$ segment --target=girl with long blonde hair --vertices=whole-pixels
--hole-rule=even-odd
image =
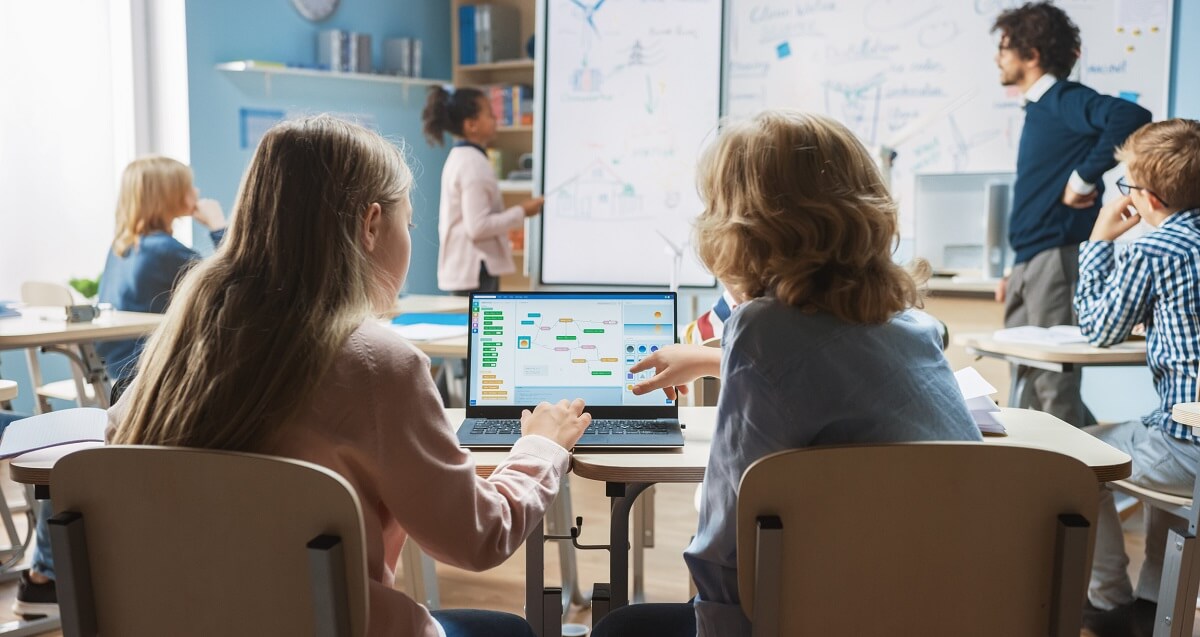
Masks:
[[[312,461],[338,472],[354,486],[362,506],[367,536],[371,635],[531,635],[531,628],[518,616],[476,611],[430,611],[392,587],[400,548],[409,536],[439,561],[476,571],[491,567],[508,558],[541,519],[567,473],[568,452],[590,421],[582,401],[542,404],[522,417],[523,436],[489,479],[476,477],[472,456],[460,448],[437,393],[426,356],[374,318],[393,304],[409,268],[412,176],[398,149],[375,133],[327,115],[282,123],[266,132],[243,178],[225,246],[186,275],[161,327],[151,339],[132,386],[110,412],[114,443],[166,445],[258,452]]]
[[[116,233],[107,258],[98,293],[99,301],[109,303],[117,310],[164,313],[169,303],[175,286],[184,271],[200,259],[200,255],[171,236],[172,224],[176,218],[190,216],[209,229],[214,245],[219,245],[227,223],[219,204],[212,199],[199,199],[190,168],[175,160],[160,156],[148,156],[133,161],[124,169],[116,209]],[[109,376],[120,380],[130,374],[144,343],[139,341],[101,341],[95,346],[105,362]]]
[[[663,388],[673,394],[678,386],[704,375],[722,377],[716,429],[704,481],[698,533],[683,555],[699,592],[694,604],[629,605],[607,616],[596,628],[594,636],[749,636],[752,627],[739,606],[736,561],[736,506],[739,481],[749,464],[776,451],[814,446],[933,440],[981,440],[943,353],[940,323],[914,308],[920,301],[918,281],[927,267],[909,271],[893,262],[891,252],[897,233],[897,209],[869,153],[844,125],[822,116],[781,109],[727,125],[700,159],[697,182],[705,208],[695,226],[699,257],[739,302],[723,329],[721,350],[692,345],[670,345],[630,369],[656,369],[656,376],[634,389],[636,394]]]

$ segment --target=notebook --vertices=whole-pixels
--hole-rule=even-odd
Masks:
[[[107,425],[107,413],[104,409],[90,408],[75,408],[50,412],[15,421],[6,427],[0,440],[0,459],[18,456],[31,451],[80,442],[104,442]]]
[[[467,397],[466,418],[457,432],[461,446],[472,448],[502,448],[511,446],[520,436],[520,412],[544,401],[553,403],[563,399],[582,398],[594,420],[576,447],[597,448],[676,448],[684,445],[677,404],[660,391],[636,397],[631,391],[635,383],[653,375],[652,371],[635,374],[628,370],[637,362],[675,341],[677,330],[676,294],[672,292],[522,292],[512,293],[473,294],[470,298],[469,356],[466,373]]]

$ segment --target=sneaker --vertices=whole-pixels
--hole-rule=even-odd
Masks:
[[[1095,608],[1089,602],[1085,604],[1083,626],[1097,637],[1152,637],[1157,608],[1157,603],[1142,599],[1137,599],[1133,602],[1107,611]]]
[[[53,580],[40,584],[34,583],[30,578],[30,572],[28,569],[21,571],[16,599],[13,606],[13,613],[28,619],[34,619],[44,617],[58,617],[60,613],[57,602],[56,585]]]

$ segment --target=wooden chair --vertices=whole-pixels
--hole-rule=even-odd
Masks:
[[[1086,465],[1068,456],[1042,450],[963,443],[918,443],[908,444],[815,448],[782,452],[762,458],[746,470],[739,489],[737,519],[738,587],[743,611],[752,619],[755,637],[771,635],[948,636],[1079,635],[1098,503],[1096,476]]]
[[[178,636],[327,635],[366,635],[368,585],[362,512],[351,484],[331,470],[311,463],[261,455],[181,448],[138,446],[110,446],[71,453],[56,464],[51,475],[51,492],[57,513],[50,522],[63,627],[66,635]]]
[[[48,399],[57,399],[76,403],[81,407],[104,407],[98,400],[91,385],[85,382],[83,366],[76,352],[66,347],[43,347],[40,351],[61,353],[69,358],[73,378],[47,383],[43,383],[37,348],[26,348],[26,356],[31,382],[35,391],[34,401],[36,415],[52,410]],[[30,281],[21,284],[21,299],[24,304],[34,306],[64,307],[83,302],[71,287],[54,283]],[[78,400],[81,395],[84,399]]]

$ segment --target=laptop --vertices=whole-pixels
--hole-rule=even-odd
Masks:
[[[507,448],[519,439],[521,410],[534,408],[538,403],[583,398],[593,421],[575,448],[612,448],[657,449],[682,447],[684,442],[676,403],[659,390],[639,397],[631,392],[634,384],[653,375],[653,370],[634,374],[628,370],[638,361],[673,342],[678,329],[675,292],[519,292],[511,293],[475,293],[470,296],[469,354],[466,373],[466,418],[457,432],[460,445],[470,448]]]

